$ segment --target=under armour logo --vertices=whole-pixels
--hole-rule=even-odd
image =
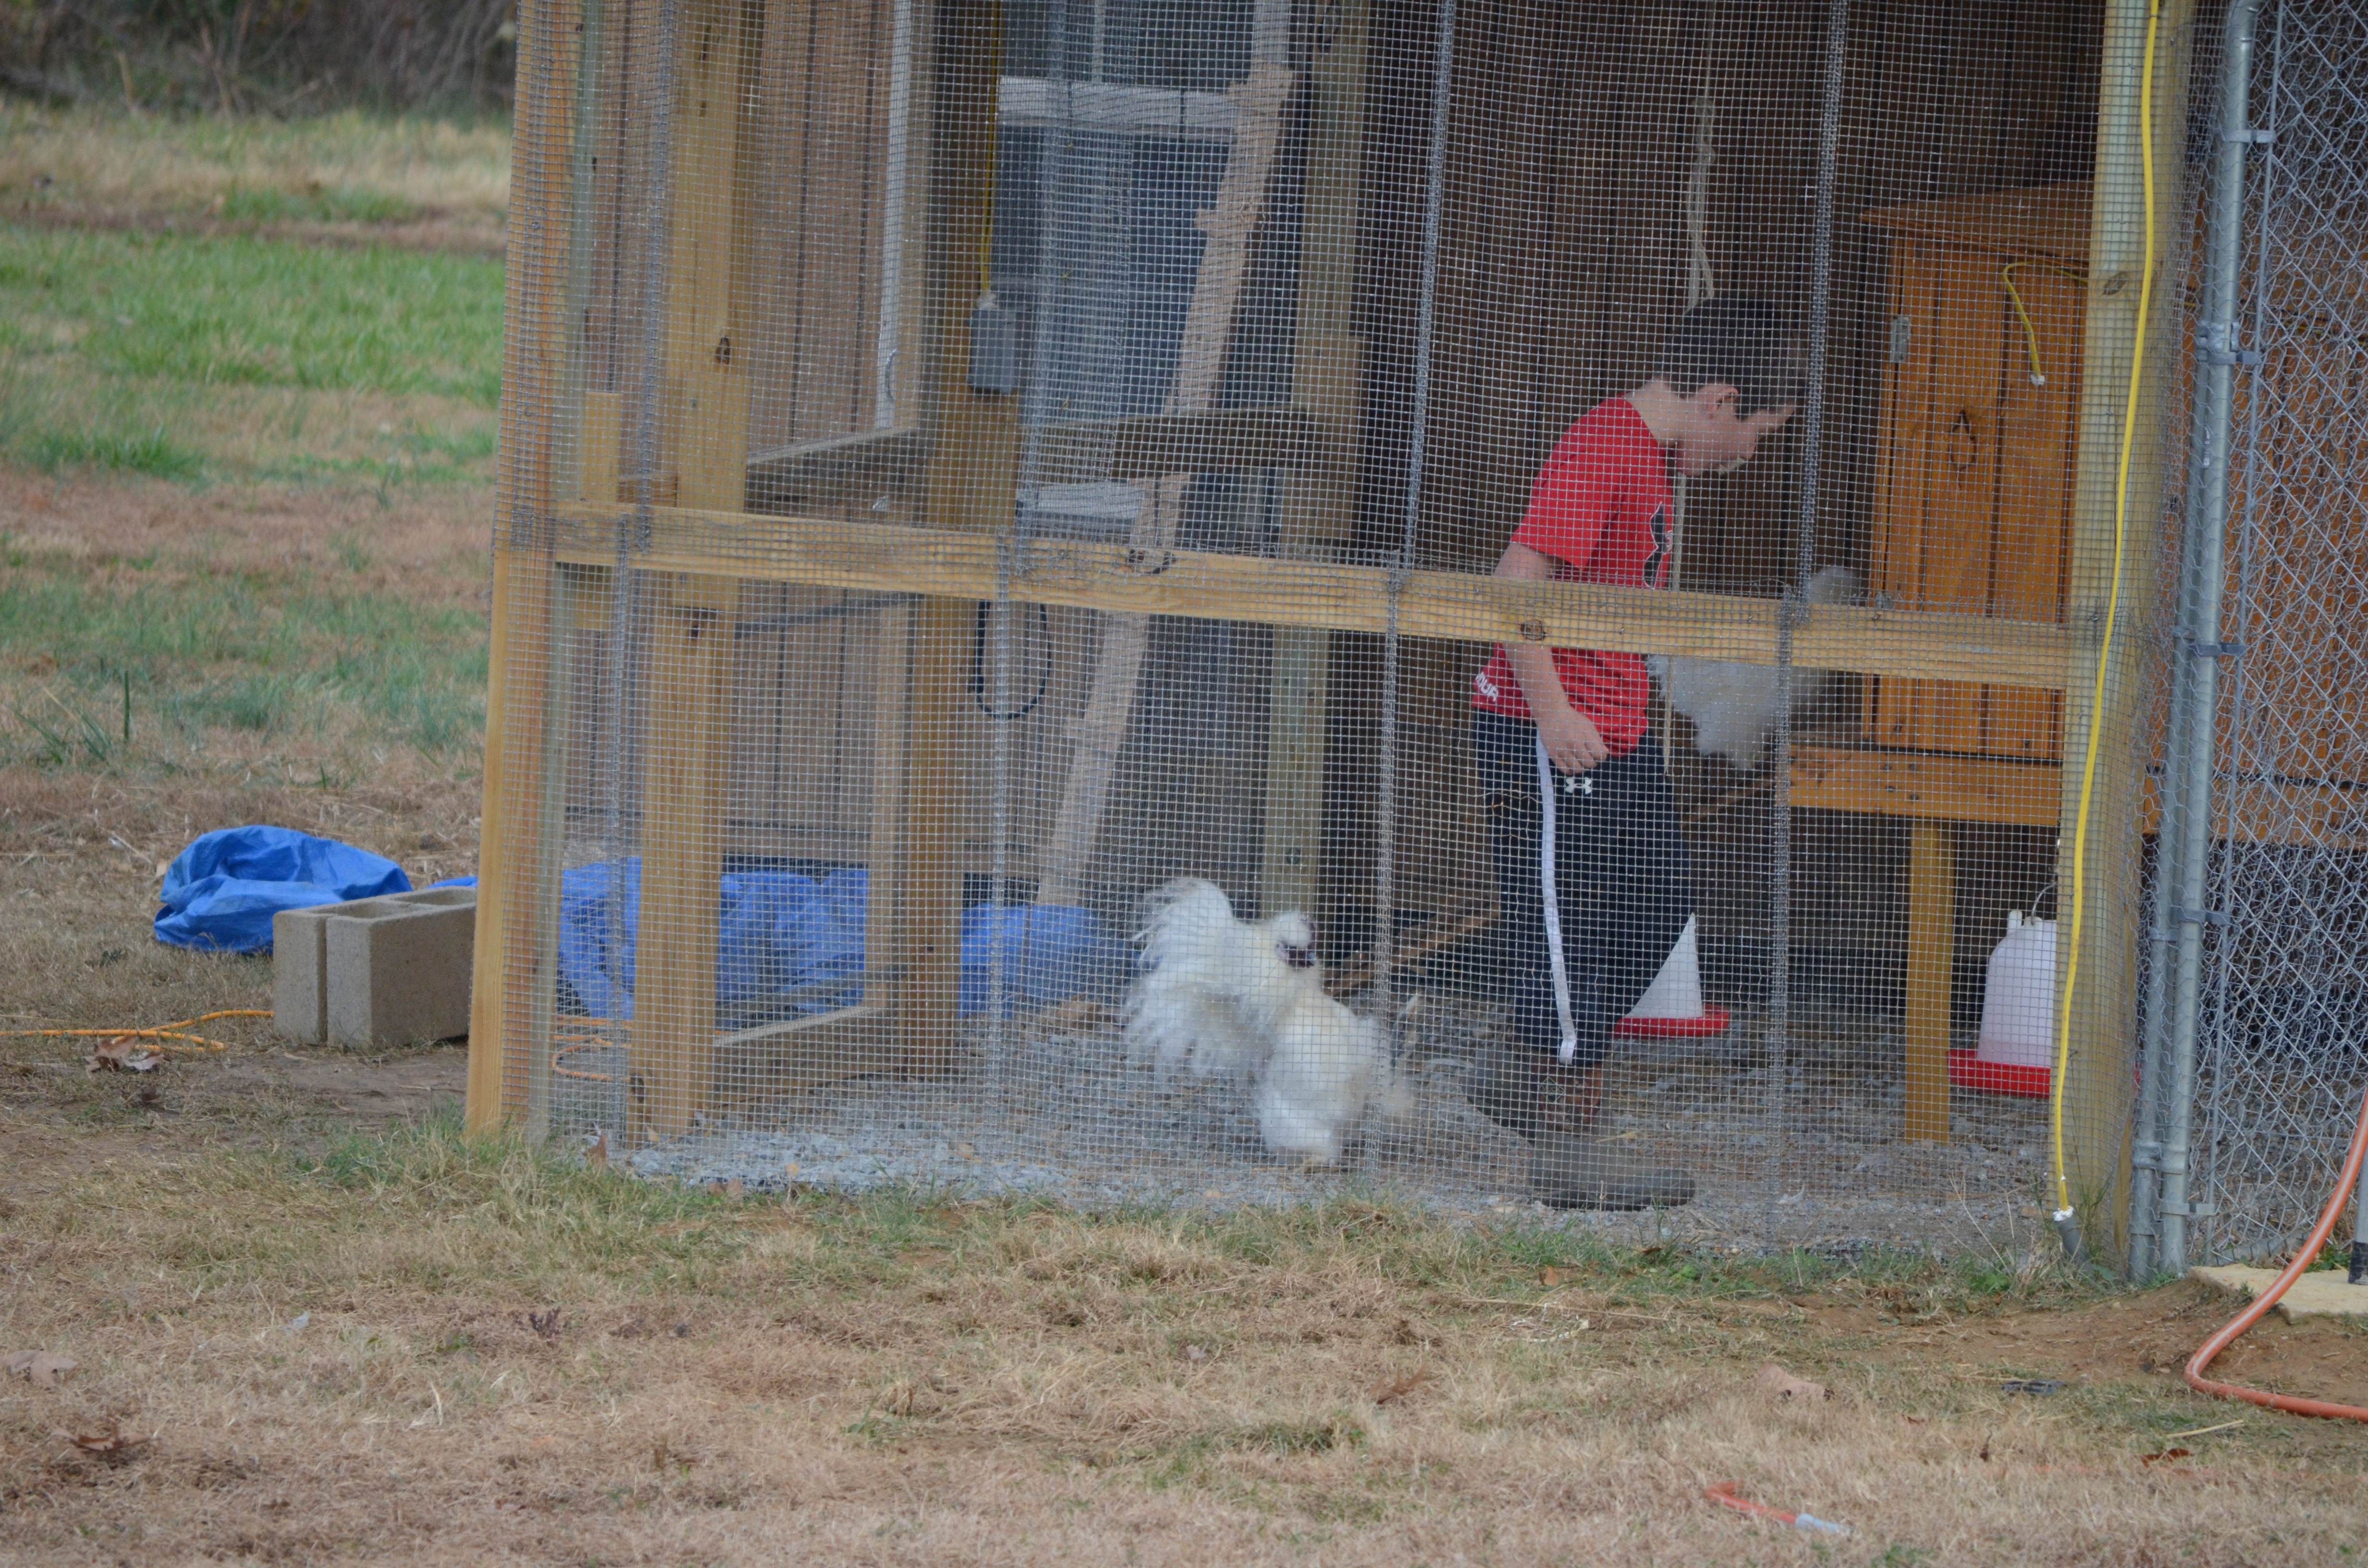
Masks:
[[[1664,564],[1671,554],[1671,529],[1668,509],[1664,506],[1656,510],[1648,524],[1652,546],[1643,564],[1641,574],[1641,585],[1649,588],[1659,588],[1662,585],[1662,574]]]
[[[1563,782],[1563,790],[1565,794],[1584,794],[1591,797],[1593,790],[1592,778],[1581,776],[1565,776]]]

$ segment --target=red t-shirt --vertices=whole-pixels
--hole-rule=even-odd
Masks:
[[[1622,397],[1601,403],[1568,429],[1539,472],[1525,516],[1512,540],[1554,559],[1556,580],[1659,588],[1665,585],[1672,539],[1673,501],[1666,453],[1632,404]],[[1554,666],[1571,702],[1595,723],[1611,756],[1622,756],[1636,745],[1645,728],[1649,677],[1644,658],[1634,653],[1554,649]],[[1474,681],[1474,706],[1517,719],[1533,719],[1506,653],[1500,645]]]

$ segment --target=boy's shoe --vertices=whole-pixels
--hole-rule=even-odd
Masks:
[[[1601,1070],[1565,1067],[1543,1052],[1494,1040],[1484,1047],[1474,1065],[1467,1092],[1472,1104],[1501,1127],[1528,1141],[1548,1135],[1578,1136],[1591,1129],[1601,1098]]]
[[[1690,1173],[1672,1167],[1646,1167],[1614,1147],[1587,1136],[1566,1136],[1548,1133],[1534,1140],[1529,1172],[1531,1197],[1552,1208],[1626,1210],[1682,1206],[1694,1199],[1697,1185]]]

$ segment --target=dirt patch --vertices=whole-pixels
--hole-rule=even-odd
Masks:
[[[420,211],[395,222],[233,222],[180,210],[97,206],[40,206],[21,200],[14,216],[18,222],[41,228],[170,234],[203,239],[235,237],[319,245],[381,247],[425,252],[504,256],[507,250],[506,224],[500,215],[462,211]]]
[[[95,567],[134,559],[218,572],[246,570],[302,572],[334,560],[355,585],[419,602],[488,605],[490,495],[476,488],[452,488],[390,500],[316,489],[263,486],[192,489],[166,483],[97,483],[0,470],[0,530],[17,549],[63,551]]]

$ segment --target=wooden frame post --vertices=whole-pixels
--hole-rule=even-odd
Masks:
[[[489,640],[484,790],[464,1126],[473,1134],[497,1131],[535,1078],[536,1054],[547,1051],[555,959],[556,873],[543,780],[553,739],[549,717],[557,437],[563,372],[571,134],[579,44],[577,0],[527,0],[520,7],[518,80],[528,87],[517,125],[506,309],[507,321]]]
[[[2149,0],[2108,0],[2102,51],[2066,623],[2073,642],[2066,682],[2057,893],[2066,915],[2059,946],[2057,995],[2071,1034],[2063,1099],[2065,1178],[2091,1245],[2124,1253],[2138,994],[2136,938],[2141,926],[2142,793],[2148,750],[2146,653],[2160,532],[2163,401],[2179,372],[2178,287],[2166,267],[2184,210],[2179,198],[2194,0],[2159,0],[2150,125],[2141,125],[2141,90],[2149,19]],[[2101,665],[2103,710],[2088,815],[2077,982],[2065,983],[2076,947],[2068,924],[2089,733]],[[2143,136],[2153,144],[2155,277],[2146,290]],[[2142,331],[2147,343],[2123,495],[2123,433],[2130,410],[2134,348]],[[2104,646],[2108,603],[2114,585],[2117,528],[2121,533],[2118,621],[2109,653]],[[2151,292],[2152,320],[2140,320],[2140,299]]]
[[[1280,543],[1283,554],[1320,559],[1353,531],[1361,436],[1363,341],[1358,332],[1357,259],[1361,196],[1369,23],[1365,0],[1344,0],[1332,12],[1333,33],[1311,64],[1293,389],[1293,403],[1321,420],[1331,461],[1325,469],[1288,474]],[[1330,633],[1286,627],[1274,632],[1258,900],[1265,915],[1314,908],[1319,891],[1328,690]]]
[[[643,790],[643,868],[632,1042],[632,1128],[634,1139],[685,1131],[713,1098],[717,928],[725,814],[732,639],[740,590],[729,576],[664,574],[652,585],[653,619],[644,645],[649,713]],[[765,0],[686,0],[677,21],[666,328],[663,341],[661,449],[654,484],[682,505],[738,507],[745,503],[750,374],[748,252],[754,207],[756,74],[760,55]]]
[[[1951,1040],[1956,855],[1952,826],[1948,821],[1918,818],[1912,822],[1907,906],[1908,921],[1906,1018],[1907,1040],[1905,1137],[1911,1141],[1947,1142],[1950,1135],[1947,1055]]]
[[[935,389],[924,419],[932,435],[923,487],[925,520],[932,529],[1008,536],[1014,521],[1018,453],[1017,398],[973,389],[969,378],[971,317],[985,289],[993,212],[1002,36],[998,0],[945,0],[938,23],[929,241],[922,249],[932,270],[922,319],[935,325]],[[934,1074],[951,1064],[958,1016],[962,826],[970,819],[971,760],[958,750],[958,722],[966,687],[976,609],[970,600],[930,597],[915,609],[903,871],[894,937],[897,1052],[909,1071]]]

